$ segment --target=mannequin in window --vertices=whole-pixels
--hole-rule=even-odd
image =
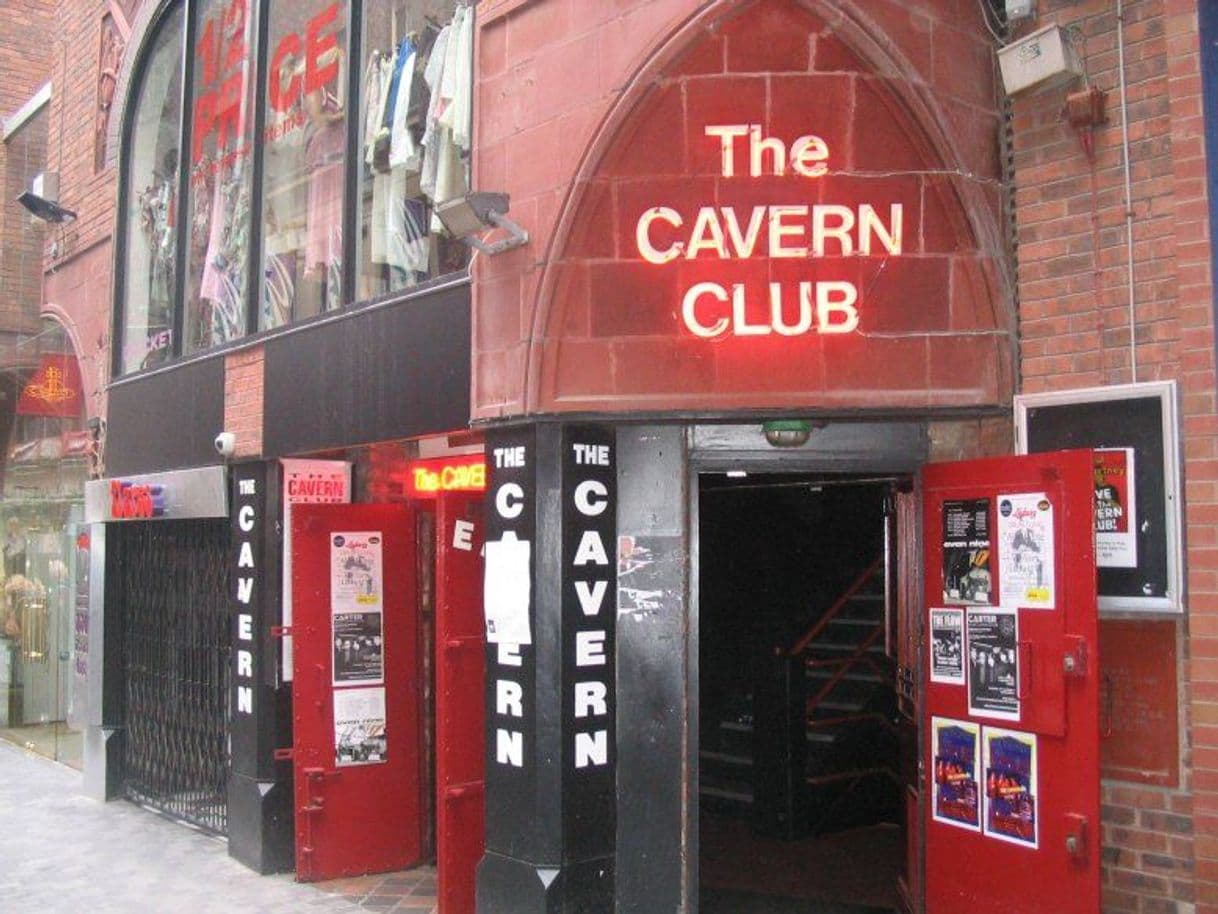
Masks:
[[[168,353],[168,342],[163,346],[154,346],[152,341],[163,341],[165,332],[169,331],[175,256],[175,219],[178,152],[176,148],[165,151],[162,158],[161,167],[153,172],[152,181],[138,196],[140,225],[151,263],[149,278],[146,333],[149,341],[149,350],[141,366],[145,367],[162,362]]]
[[[5,576],[24,575],[26,571],[27,539],[21,531],[18,519],[10,517],[7,522],[7,531],[3,548]]]

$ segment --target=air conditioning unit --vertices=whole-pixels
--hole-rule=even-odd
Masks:
[[[1033,89],[1041,90],[1069,83],[1083,75],[1081,60],[1067,33],[1059,26],[1050,24],[998,50],[998,56],[1004,88],[1008,95],[1014,95]]]

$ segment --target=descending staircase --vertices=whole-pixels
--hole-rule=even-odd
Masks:
[[[772,670],[754,671],[753,690],[718,708],[703,708],[700,760],[700,795],[707,809],[752,820],[760,830],[793,838],[900,819],[893,664],[885,651],[884,565],[879,559],[864,570],[789,650],[775,652]],[[765,700],[753,707],[757,694]]]

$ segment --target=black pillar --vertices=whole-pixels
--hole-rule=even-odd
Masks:
[[[493,622],[503,610],[502,595],[527,575],[528,643],[495,643],[500,636],[488,630],[487,693],[486,852],[477,873],[478,914],[605,914],[614,908],[616,734],[615,730],[616,502],[616,450],[612,428],[582,425],[543,424],[488,433],[487,608]]]
[[[290,870],[294,862],[294,843],[291,762],[274,760],[275,749],[290,746],[290,686],[281,683],[278,661],[279,639],[272,637],[271,628],[279,624],[281,608],[281,582],[280,477],[277,463],[251,463],[234,466],[231,474],[232,598],[230,717],[231,761],[227,790],[228,849],[231,856],[262,874]]]

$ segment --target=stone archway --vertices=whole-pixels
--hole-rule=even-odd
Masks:
[[[525,411],[729,411],[763,409],[827,413],[860,409],[993,408],[1008,404],[1013,386],[1014,314],[1001,226],[996,158],[990,174],[971,167],[968,134],[940,108],[937,91],[903,55],[900,42],[853,3],[759,0],[750,4],[715,2],[662,42],[602,123],[563,207],[532,319]],[[817,294],[850,287],[857,324],[843,332],[821,332]],[[797,139],[818,137],[826,154],[804,164],[825,166],[822,174],[802,174],[795,164]],[[725,129],[756,125],[755,138]],[[782,174],[777,174],[777,143],[784,144]],[[996,126],[997,119],[978,110],[977,117]]]

